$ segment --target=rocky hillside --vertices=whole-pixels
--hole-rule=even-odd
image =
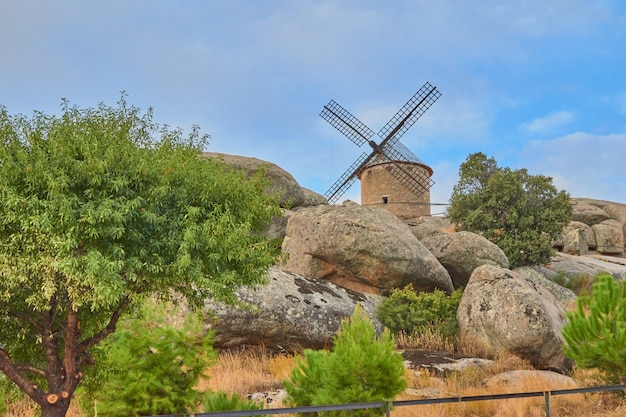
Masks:
[[[391,289],[411,284],[416,290],[429,291],[438,288],[449,292],[463,286],[464,292],[458,315],[461,333],[492,349],[504,349],[531,361],[538,368],[566,372],[572,365],[559,348],[563,342],[560,334],[564,313],[575,299],[573,292],[552,282],[555,276],[568,277],[605,271],[619,279],[626,278],[626,260],[625,256],[626,204],[586,199],[572,199],[574,218],[555,245],[559,252],[548,265],[510,270],[507,257],[496,245],[478,235],[467,232],[456,232],[446,219],[429,217],[402,221],[382,209],[362,206],[352,202],[329,206],[322,196],[299,186],[293,177],[276,165],[255,159],[207,153],[206,157],[221,157],[228,163],[252,173],[264,164],[272,183],[271,191],[279,191],[285,208],[284,216],[275,220],[266,233],[271,236],[283,239],[283,250],[288,256],[286,263],[269,270],[269,285],[254,290],[241,288],[238,297],[256,308],[244,310],[208,303],[207,308],[215,313],[216,346],[224,347],[261,343],[270,348],[291,350],[310,347],[317,348],[327,345],[339,326],[340,320],[351,315],[355,305],[360,303],[371,315],[380,301]]]

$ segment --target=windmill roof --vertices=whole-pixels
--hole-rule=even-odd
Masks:
[[[422,165],[429,168],[424,162],[400,141],[396,141],[392,148],[387,144],[383,145],[383,149],[387,155],[389,155],[392,159],[406,162],[410,162]],[[368,167],[380,164],[386,162],[379,158],[374,158],[367,164],[367,168]],[[394,158],[393,159],[394,154],[400,154],[401,158]]]

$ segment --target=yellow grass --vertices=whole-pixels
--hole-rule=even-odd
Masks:
[[[199,383],[199,389],[237,393],[244,396],[251,393],[273,391],[282,388],[282,381],[288,378],[291,371],[296,365],[296,357],[289,355],[273,355],[263,348],[219,352],[217,362],[207,371],[208,377]],[[532,369],[529,363],[515,356],[500,354],[495,357],[493,365],[483,368],[469,368],[442,378],[426,370],[406,370],[408,389],[398,400],[498,394],[516,392],[551,390],[570,387],[547,386],[536,380],[527,380],[517,387],[497,386],[486,386],[485,381],[498,373],[521,369]],[[545,403],[543,397],[418,406],[396,407],[392,412],[393,417],[419,416],[427,417],[545,417]],[[552,396],[551,401],[551,417],[626,417],[626,402],[622,395],[595,393],[560,396]],[[23,401],[12,405],[7,417],[34,417],[36,408],[31,402]],[[575,371],[574,378],[584,386],[599,384],[598,374],[591,371]],[[67,417],[78,417],[82,415],[75,404]],[[267,406],[273,408],[285,406],[279,402]]]

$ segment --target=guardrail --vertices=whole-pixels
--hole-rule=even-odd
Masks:
[[[544,397],[546,412],[546,417],[551,417],[550,402],[552,396],[617,391],[626,391],[626,384],[618,385],[543,391],[486,395],[453,397],[411,400],[386,401],[317,406],[307,406],[288,408],[282,408],[255,410],[217,412],[189,414],[174,414],[155,416],[151,417],[236,417],[308,413],[326,411],[332,411],[366,409],[384,409],[387,417],[390,417],[391,408],[399,407],[468,402],[515,399],[520,398]]]

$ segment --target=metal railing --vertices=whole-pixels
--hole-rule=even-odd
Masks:
[[[546,413],[546,417],[551,417],[550,403],[553,396],[616,391],[626,391],[626,385],[613,385],[611,386],[604,386],[556,390],[515,393],[437,398],[427,399],[369,402],[335,405],[313,406],[239,411],[233,411],[187,414],[175,414],[156,416],[151,417],[236,417],[289,414],[309,413],[327,411],[339,411],[363,409],[384,409],[387,417],[390,417],[391,408],[399,407],[455,403],[526,398],[539,397],[544,397]]]

